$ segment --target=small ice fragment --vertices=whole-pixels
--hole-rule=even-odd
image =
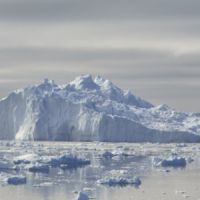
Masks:
[[[88,195],[86,193],[80,192],[78,196],[77,200],[89,200]]]
[[[153,159],[153,165],[157,167],[161,167],[159,166],[166,167],[185,167],[187,163],[185,158],[181,157],[173,156],[170,157],[166,159],[163,159],[155,157]]]
[[[132,182],[132,184],[134,184],[136,186],[140,186],[142,182],[141,181],[139,177],[135,177]]]
[[[13,163],[17,165],[24,164],[30,164],[31,162],[36,160],[37,158],[38,160],[38,156],[35,154],[23,154],[25,155],[21,155],[15,158],[13,162],[15,162]]]
[[[75,168],[82,167],[86,165],[88,165],[92,162],[88,161],[90,160],[79,158],[76,156],[70,154],[68,155],[64,155],[57,157],[51,158],[51,159],[48,163],[53,167],[59,167],[65,165],[67,165],[69,169]]]
[[[141,181],[139,177],[135,177],[134,179],[129,179],[121,177],[112,177],[110,178],[105,178],[101,180],[98,181],[98,183],[105,185],[107,185],[111,187],[116,186],[121,186],[134,185],[137,187],[141,185]]]
[[[49,171],[50,169],[48,165],[40,164],[35,164],[37,165],[33,165],[28,168],[30,172],[37,173],[37,172],[44,173],[49,173]]]
[[[175,158],[171,157],[170,158],[162,160],[161,165],[163,167],[185,167],[186,165],[186,160],[185,158],[173,157]]]
[[[11,162],[8,160],[0,160],[0,171],[7,170],[12,170],[16,169],[15,165]]]
[[[10,177],[7,179],[7,183],[13,185],[15,185],[26,184],[26,180],[27,181],[25,176],[12,176],[14,177]]]
[[[103,153],[102,156],[103,158],[108,159],[112,159],[113,156],[114,158],[114,154],[111,152],[107,151]]]
[[[187,162],[189,163],[191,163],[195,160],[193,158],[189,157],[188,156]]]

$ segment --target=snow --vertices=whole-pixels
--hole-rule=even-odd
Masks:
[[[89,200],[88,195],[86,193],[82,192],[81,191],[78,195],[78,196],[77,200]]]
[[[26,184],[26,180],[27,181],[25,176],[12,176],[14,177],[10,177],[7,179],[7,183],[11,185],[17,185]]]
[[[0,127],[0,139],[5,140],[48,140],[53,141],[57,140],[68,141],[94,141],[117,142],[178,142],[182,143],[187,142],[200,142],[200,113],[190,113],[178,112],[166,105],[153,106],[152,104],[134,95],[129,91],[124,91],[116,86],[110,81],[99,76],[93,77],[90,75],[84,75],[77,78],[73,81],[65,85],[58,85],[52,80],[45,79],[43,83],[14,91],[6,97],[0,100],[0,118],[1,122]]]

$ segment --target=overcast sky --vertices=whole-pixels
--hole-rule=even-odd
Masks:
[[[130,89],[137,95],[155,104],[165,103],[179,110],[200,112],[200,0],[195,0],[0,0],[0,98],[6,95],[12,90],[39,82],[46,77],[53,79],[58,83],[67,83],[76,76],[82,74],[88,74],[101,75],[109,79],[123,89]]]

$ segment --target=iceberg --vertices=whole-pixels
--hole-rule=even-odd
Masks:
[[[89,141],[112,142],[152,142],[163,143],[176,142],[180,143],[189,142],[200,142],[200,113],[192,113],[178,112],[166,105],[155,106],[148,102],[136,96],[129,91],[125,91],[116,86],[110,81],[99,76],[93,77],[90,75],[82,75],[66,85],[58,85],[52,80],[45,79],[43,83],[14,91],[6,97],[0,100],[0,139],[4,140],[59,141]]]

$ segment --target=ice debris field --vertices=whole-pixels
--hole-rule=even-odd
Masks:
[[[166,186],[156,189],[158,198],[160,193],[161,197],[164,196],[166,200],[171,199],[181,199],[190,194],[188,198],[195,199],[195,192],[188,194],[183,185],[184,181],[180,178],[181,184],[176,186],[168,192],[167,188],[169,185],[168,181],[173,180],[173,176],[181,176],[200,169],[200,145],[196,144],[157,144],[103,143],[95,142],[91,143],[65,142],[30,142],[0,141],[0,194],[4,200],[10,200],[9,191],[16,196],[16,199],[26,200],[26,193],[31,193],[30,200],[35,199],[41,200],[45,199],[50,200],[57,199],[64,200],[68,199],[75,200],[85,200],[90,199],[105,200],[134,199],[135,196],[138,200],[148,198],[148,189],[153,192],[153,185],[160,184],[157,178],[160,177]],[[44,197],[44,192],[51,194]],[[191,177],[189,176],[186,181],[187,183]],[[184,189],[183,193],[179,192]],[[198,178],[198,174],[194,175]]]
[[[77,78],[73,81],[65,85],[58,85],[53,81],[45,79],[43,83],[14,91],[6,97],[0,100],[0,140],[22,140],[75,141],[90,141],[113,142],[157,142],[161,143],[176,142],[200,142],[200,113],[190,113],[178,112],[174,109],[164,104],[163,105],[155,106],[148,102],[136,96],[129,91],[124,91],[115,85],[110,81],[99,76],[93,77],[90,75],[84,75]]]

